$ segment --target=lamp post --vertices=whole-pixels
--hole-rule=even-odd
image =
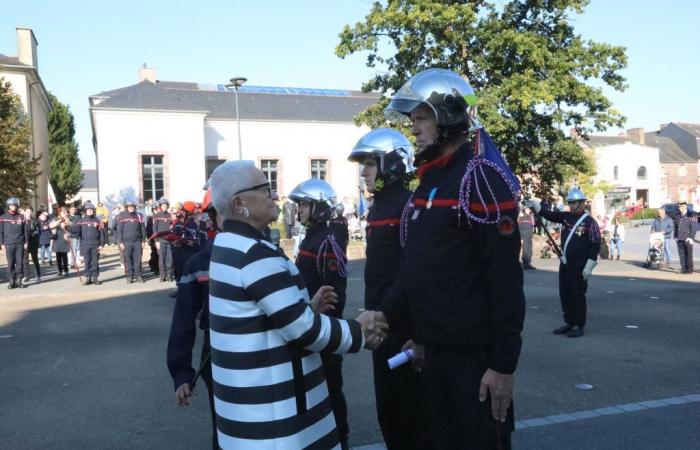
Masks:
[[[225,85],[228,87],[233,87],[235,94],[235,102],[236,116],[238,135],[238,148],[239,160],[242,160],[242,151],[241,136],[240,121],[238,99],[238,88],[244,84],[248,79],[244,77],[236,77],[230,79],[230,83]]]

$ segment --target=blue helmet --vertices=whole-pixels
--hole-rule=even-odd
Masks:
[[[570,202],[583,201],[587,200],[585,195],[580,189],[576,188],[572,188],[568,191],[567,198],[567,202]]]

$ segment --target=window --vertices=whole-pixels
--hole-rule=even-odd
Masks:
[[[327,173],[327,164],[328,160],[324,159],[312,159],[311,162],[311,177],[313,178],[325,180]]]
[[[211,175],[216,168],[227,161],[226,159],[213,159],[209,158],[205,160],[205,170],[206,180],[208,181]]]
[[[144,201],[150,198],[156,200],[164,196],[164,177],[163,156],[149,155],[144,155],[142,158],[142,192]]]
[[[619,178],[619,173],[618,166],[615,166],[614,169],[614,180],[618,180]]]
[[[637,171],[637,179],[640,180],[646,180],[647,178],[647,170],[645,166],[640,166],[638,170]]]
[[[261,160],[261,169],[270,183],[271,189],[274,193],[278,191],[278,160],[266,159]]]

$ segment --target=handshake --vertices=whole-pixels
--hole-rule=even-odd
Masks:
[[[365,348],[373,350],[379,347],[386,337],[389,326],[385,315],[380,311],[363,311],[355,320],[361,325],[365,341]]]
[[[379,311],[363,311],[355,320],[361,325],[365,341],[365,348],[373,350],[380,346],[386,337],[389,327],[385,315]],[[322,286],[317,292],[311,300],[310,305],[313,311],[317,314],[323,314],[335,311],[338,297],[331,286]]]

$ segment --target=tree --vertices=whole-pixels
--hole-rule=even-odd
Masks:
[[[601,131],[610,126],[622,126],[625,118],[615,110],[598,85],[605,84],[621,91],[625,89],[625,80],[619,73],[628,63],[624,48],[585,40],[575,33],[569,19],[570,14],[583,12],[588,0],[513,0],[499,3],[480,0],[389,0],[374,3],[364,22],[344,27],[335,53],[341,58],[360,52],[368,52],[366,66],[377,69],[377,73],[361,87],[365,91],[394,92],[412,75],[427,68],[438,67],[447,68],[463,75],[477,92],[480,119],[504,154],[515,173],[536,183],[539,193],[547,192],[574,169],[589,174],[594,170],[579,147],[563,130],[574,128],[580,136],[594,130]],[[387,99],[383,99],[356,117],[356,122],[373,126],[387,126],[381,114]]]
[[[36,187],[36,178],[39,174],[39,157],[31,158],[31,148],[32,130],[30,121],[24,119],[20,98],[12,91],[10,82],[0,77],[0,199],[4,202],[10,196],[18,197],[22,203],[28,202],[35,195]]]
[[[81,167],[81,162],[78,155],[78,146],[74,139],[75,131],[74,118],[68,107],[59,101],[53,94],[49,93],[52,109],[48,115],[50,181],[59,205],[65,204],[66,199],[72,197],[79,192],[82,186],[83,178]]]

